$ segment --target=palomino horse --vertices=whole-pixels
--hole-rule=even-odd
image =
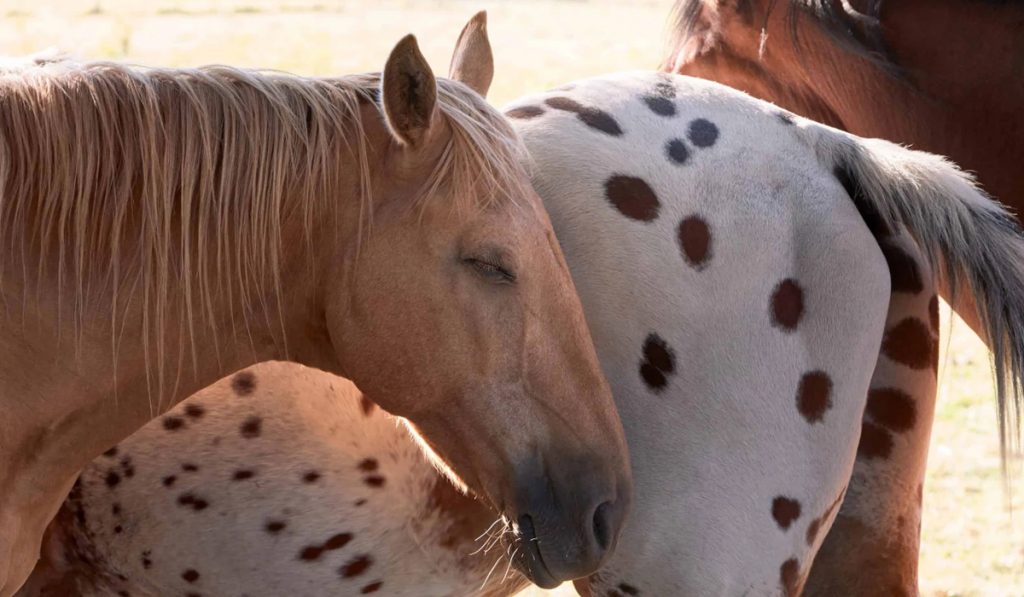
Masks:
[[[991,336],[1021,351],[1024,244],[998,204],[988,201],[965,176],[941,158],[849,135],[808,121],[714,83],[677,76],[634,74],[592,79],[519,101],[508,111],[531,151],[534,183],[551,213],[627,431],[637,483],[637,503],[615,554],[601,572],[578,585],[586,595],[796,595],[833,520],[857,456],[881,462],[905,458],[901,450],[929,431],[932,403],[917,403],[906,385],[934,387],[938,337],[936,268],[981,299]],[[339,568],[364,553],[381,562],[408,552],[409,534],[389,532],[403,519],[428,553],[409,560],[418,571],[422,559],[470,561],[464,569],[437,563],[437,575],[415,580],[381,567],[359,577],[405,595],[420,581],[425,595],[463,594],[467,586],[490,591],[506,566],[490,552],[468,557],[487,520],[468,499],[433,506],[425,488],[405,499],[384,499],[394,476],[422,463],[412,451],[398,452],[416,463],[399,464],[315,423],[309,431],[263,437],[256,455],[247,442],[223,440],[217,453],[232,466],[207,465],[216,438],[232,435],[253,413],[243,400],[217,400],[217,417],[173,415],[190,426],[188,434],[169,433],[155,422],[87,470],[48,548],[53,565],[39,571],[40,586],[80,577],[90,567],[142,589],[159,579],[157,594],[199,590],[207,572],[239,574],[245,586],[273,586],[286,577],[296,593],[329,576],[323,593],[363,587],[336,577]],[[300,395],[325,391],[297,373],[287,385],[268,384],[262,408],[281,413]],[[901,521],[894,545],[916,535],[922,460],[911,479],[912,497],[889,508]],[[226,515],[197,517],[160,480],[170,475]],[[345,466],[322,477],[331,485],[307,487],[301,477],[336,450]],[[290,535],[273,536],[264,528],[269,514],[287,506]],[[109,487],[106,478],[127,465],[147,472]],[[884,578],[868,577],[860,595],[894,588]],[[354,529],[352,544],[326,551],[328,538]],[[449,536],[454,511],[477,516]],[[438,526],[431,536],[409,512],[424,512]],[[310,563],[300,557],[307,545],[324,554]],[[1017,380],[1015,354],[1002,365]],[[202,574],[194,587],[183,576],[189,569]],[[230,546],[231,555],[219,556],[210,546]],[[214,401],[199,396],[200,414]],[[141,559],[149,549],[152,569]]]
[[[411,35],[395,46],[382,75],[313,79],[216,67],[192,70],[144,70],[113,64],[44,63],[0,73],[0,229],[3,241],[0,404],[0,595],[12,595],[35,566],[44,532],[83,466],[151,419],[214,381],[257,361],[283,358],[345,375],[392,412],[407,417],[456,474],[514,527],[518,566],[534,581],[548,586],[595,571],[613,547],[630,498],[631,484],[625,439],[569,274],[548,219],[521,166],[522,146],[504,119],[481,99],[494,71],[480,16],[462,34],[451,64],[455,81],[436,81]]]
[[[1024,156],[1024,77],[1019,75],[1024,48],[1024,3],[998,0],[905,0],[900,2],[808,0],[679,0],[674,9],[673,35],[663,69],[719,81],[824,123],[860,135],[883,138],[947,156],[976,174],[983,187],[1019,214],[1024,207],[1024,178],[1019,172]],[[832,595],[838,588],[829,585],[830,579],[843,588],[865,580],[865,569],[903,586],[915,586],[919,537],[900,529],[904,517],[900,504],[914,501],[927,454],[929,433],[929,426],[897,446],[892,459],[860,458],[836,527],[817,561],[809,586],[811,592]],[[902,384],[924,411],[931,412],[936,398],[932,382],[922,379]],[[972,307],[957,308],[971,327],[985,339],[984,325],[973,318]],[[1016,428],[1000,417],[1003,442]]]

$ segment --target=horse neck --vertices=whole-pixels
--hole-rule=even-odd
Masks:
[[[167,281],[167,317],[145,313],[143,293],[129,284],[119,287],[120,299],[112,290],[91,292],[85,300],[75,296],[74,285],[61,284],[53,275],[37,277],[7,263],[0,286],[0,404],[8,415],[0,423],[0,457],[19,462],[0,475],[0,494],[17,495],[22,486],[28,495],[63,494],[74,474],[99,454],[190,395],[241,368],[266,360],[289,360],[332,371],[339,369],[326,330],[320,283],[328,277],[317,272],[329,261],[346,256],[350,240],[357,238],[360,217],[358,167],[346,168],[336,197],[338,210],[307,230],[303,221],[289,221],[283,226],[279,284],[280,294],[268,285],[251,289],[256,300],[246,305],[238,293],[218,292],[192,323],[182,316],[186,287],[198,288],[197,280],[170,276]],[[334,290],[345,287],[346,274],[334,261],[329,278]],[[103,286],[99,280],[86,287]]]
[[[883,23],[885,37],[902,78],[891,77],[878,68],[835,48],[827,51],[835,56],[817,63],[805,75],[805,84],[810,86],[838,121],[828,123],[865,137],[880,137],[949,157],[966,169],[976,173],[988,193],[1016,208],[1024,207],[1024,179],[1018,175],[1017,165],[1024,160],[1024,119],[1018,107],[1024,104],[1024,80],[1009,75],[1023,67],[1024,43],[1011,17],[1024,14],[1019,7],[976,2],[920,0],[887,5]]]

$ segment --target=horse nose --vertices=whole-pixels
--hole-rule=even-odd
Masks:
[[[539,480],[530,487],[542,487],[547,491],[528,491],[529,498],[520,502],[519,515],[514,518],[518,524],[522,560],[527,574],[534,583],[547,588],[564,581],[580,578],[596,572],[613,551],[629,508],[631,486],[627,483],[608,483],[610,478],[559,491],[547,480]]]
[[[602,560],[612,544],[618,524],[618,514],[614,502],[610,501],[605,501],[596,508],[593,515],[593,532],[594,550],[598,555]]]

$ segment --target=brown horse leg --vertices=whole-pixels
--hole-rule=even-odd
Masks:
[[[892,240],[881,243],[892,273],[892,293],[885,332],[862,423],[862,433],[850,484],[839,514],[816,557],[804,593],[810,596],[864,595],[918,595],[917,579],[923,480],[936,397],[936,373],[938,361],[938,301],[924,261],[914,242],[904,233]]]

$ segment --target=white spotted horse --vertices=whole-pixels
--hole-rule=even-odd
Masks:
[[[490,509],[458,492],[426,458],[403,424],[367,400],[349,381],[286,362],[260,364],[206,388],[101,457],[82,473],[44,543],[44,559],[23,590],[23,595],[358,595],[375,593],[413,597],[452,595],[508,595],[526,584],[522,576],[508,569],[507,553],[497,544],[484,552],[475,541],[496,518]]]
[[[938,350],[937,276],[974,300],[976,316],[995,351],[1000,406],[1007,421],[1016,421],[1024,337],[1024,242],[1014,219],[946,159],[877,140],[868,140],[806,120],[719,84],[675,75],[631,74],[589,80],[516,102],[506,114],[515,119],[533,160],[533,181],[548,208],[577,285],[597,349],[627,430],[637,486],[635,509],[615,556],[600,572],[576,586],[593,595],[800,595],[815,556],[845,497],[863,507],[840,520],[845,556],[866,564],[862,577],[839,579],[821,594],[916,594],[916,546],[919,534],[921,489],[934,404]],[[883,520],[890,534],[874,536],[865,522]],[[884,560],[889,574],[874,574],[870,563]],[[899,471],[898,479],[875,471]]]
[[[932,403],[918,396],[934,391],[938,336],[935,274],[940,273],[978,297],[991,336],[1020,351],[1022,276],[1017,264],[1024,245],[999,206],[979,193],[969,178],[941,158],[815,124],[707,80],[650,73],[600,77],[520,100],[507,111],[529,148],[533,182],[546,204],[578,289],[601,363],[611,382],[629,442],[637,486],[636,506],[613,557],[599,573],[576,584],[587,595],[798,595],[816,553],[833,524],[845,491],[872,491],[850,480],[855,468],[900,459],[911,472],[904,480],[919,495],[925,454],[905,450],[929,433]],[[144,505],[150,489],[124,482],[111,490],[101,480],[116,463],[100,458],[87,472],[80,497],[65,504],[69,513],[86,504],[85,518],[108,530],[118,520],[107,514],[114,503]],[[919,503],[887,504],[904,534],[878,546],[883,556],[916,539]],[[195,436],[175,435],[179,447],[162,450],[148,466],[170,471]],[[114,539],[100,556],[128,567],[141,555]],[[300,565],[294,548],[282,552],[297,587],[316,570]],[[360,513],[386,521],[397,514],[386,501],[365,502]],[[366,489],[357,479],[331,497],[335,505],[361,499]],[[285,460],[259,475],[294,479],[299,472]],[[891,579],[868,578],[861,595],[892,591]],[[160,525],[166,509],[159,505],[136,519],[139,525]],[[235,545],[233,525],[226,523],[206,530],[220,535],[219,545]],[[401,550],[401,538],[382,536],[373,541],[379,550]],[[314,437],[279,439],[283,453]],[[143,432],[156,441],[168,434],[153,424]],[[1001,365],[1017,379],[1016,352]],[[235,514],[257,528],[263,513]],[[189,569],[189,561],[174,559],[170,571]],[[338,566],[352,555],[341,550],[332,561]],[[327,510],[301,512],[315,522]],[[216,487],[227,485],[226,472],[210,482]],[[980,233],[998,242],[973,243]],[[476,586],[485,567],[472,568]],[[245,574],[278,574],[259,567]],[[203,422],[192,431],[204,438]],[[217,408],[239,408],[224,400]]]
[[[594,350],[577,294],[544,208],[520,162],[525,150],[506,120],[483,99],[494,73],[483,14],[471,19],[455,47],[449,79],[436,79],[411,34],[395,45],[381,73],[319,79],[218,66],[181,70],[43,59],[0,69],[0,467],[0,597],[17,591],[37,564],[43,535],[81,471],[93,459],[187,397],[234,372],[266,360],[288,360],[346,376],[391,412],[407,418],[448,467],[509,522],[516,567],[546,587],[595,571],[612,550],[630,504],[631,479],[624,433]]]

